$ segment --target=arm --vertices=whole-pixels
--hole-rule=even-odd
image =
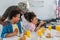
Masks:
[[[0,24],[5,25],[7,25],[7,22],[2,20],[5,20],[2,18],[0,18]]]
[[[16,30],[12,33],[7,34],[6,37],[9,37],[16,36],[18,32],[18,29],[14,29]]]
[[[36,32],[41,26],[42,24],[43,26],[44,22],[42,20],[41,23],[36,27],[34,31]]]
[[[7,24],[4,22],[6,18],[7,18],[9,13],[8,12],[7,10],[2,16],[0,19],[0,24],[5,25]]]
[[[17,28],[14,32],[10,33],[9,32],[6,25],[5,27],[4,25],[3,30],[1,36],[3,38],[11,37],[16,35],[18,32]]]
[[[7,34],[8,30],[7,32],[7,26],[4,26],[2,32],[1,37],[4,38],[5,38],[8,33]]]

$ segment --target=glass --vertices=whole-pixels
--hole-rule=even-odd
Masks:
[[[42,30],[39,30],[37,33],[38,37],[41,37],[43,33],[42,34]]]
[[[56,31],[60,32],[60,25],[56,25]]]
[[[27,30],[26,33],[27,37],[30,37],[31,35],[30,30]]]
[[[60,25],[56,25],[56,37],[60,37]]]
[[[52,30],[52,26],[50,24],[48,27],[48,30],[52,31],[50,30]]]
[[[43,26],[41,29],[42,33],[46,32],[45,31],[45,28]]]

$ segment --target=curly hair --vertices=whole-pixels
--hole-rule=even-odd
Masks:
[[[37,16],[35,14],[34,12],[26,12],[24,15],[25,19],[30,22],[32,21],[30,20]]]

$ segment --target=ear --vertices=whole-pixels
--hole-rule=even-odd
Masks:
[[[32,23],[32,18],[31,21]]]
[[[15,19],[15,17],[12,17],[12,19]]]

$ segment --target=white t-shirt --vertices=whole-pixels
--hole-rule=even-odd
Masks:
[[[17,33],[18,37],[20,33],[19,34],[19,29],[17,24],[12,24],[13,28],[13,33],[16,28],[18,29],[18,35]]]

